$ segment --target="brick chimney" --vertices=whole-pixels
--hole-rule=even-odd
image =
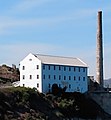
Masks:
[[[102,11],[99,11],[98,14],[98,21],[97,25],[98,23],[97,32],[97,41],[96,56],[96,80],[100,86],[100,88],[103,88],[103,50],[102,35]]]

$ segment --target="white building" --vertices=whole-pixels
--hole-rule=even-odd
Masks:
[[[35,54],[31,54],[31,53],[23,59],[20,63],[20,86],[22,86],[34,88],[34,87],[37,88],[38,91],[45,93],[51,91],[51,88],[54,83],[58,84],[58,86],[62,88],[65,86],[67,86],[66,92],[71,92],[78,91],[83,93],[87,91],[88,90],[87,79],[87,64],[77,58],[67,57],[54,56]]]

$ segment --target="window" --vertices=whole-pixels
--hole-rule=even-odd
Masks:
[[[45,75],[43,75],[43,79],[45,79]]]
[[[69,83],[69,88],[71,88],[71,85]]]
[[[43,65],[43,69],[45,70],[45,65]]]
[[[56,75],[54,75],[54,79],[56,79]]]
[[[59,70],[61,70],[61,66],[59,66]]]
[[[64,80],[66,80],[66,77],[64,75]]]
[[[85,68],[83,68],[83,72],[85,72]]]
[[[48,67],[49,71],[50,69],[50,64]]]
[[[25,84],[23,84],[23,87],[25,87]]]
[[[71,80],[71,76],[69,76],[69,80]]]
[[[50,75],[48,77],[50,80]]]
[[[37,65],[37,69],[39,69],[39,65]]]
[[[80,66],[78,69],[79,73],[80,71]]]
[[[74,75],[74,80],[76,80],[76,77]]]
[[[80,80],[80,75],[79,77],[79,82]]]
[[[54,64],[54,69],[55,71],[56,67]]]
[[[83,81],[85,81],[85,77],[83,77]]]
[[[71,71],[71,67],[69,67],[69,71]]]
[[[59,80],[61,80],[61,75],[59,75]]]
[[[64,71],[66,71],[66,67],[64,65]]]
[[[37,83],[37,88],[39,88],[39,83]]]
[[[39,79],[39,75],[37,75],[37,79]]]
[[[25,79],[25,75],[23,75],[23,79]]]
[[[32,59],[29,59],[29,61],[32,61]]]
[[[51,87],[50,83],[49,85],[49,89]]]
[[[29,78],[32,79],[32,75],[30,75]]]
[[[59,84],[59,87],[61,87],[61,84]]]
[[[22,70],[25,70],[25,66],[24,67],[23,65]]]
[[[74,66],[74,71],[76,71],[76,68]]]

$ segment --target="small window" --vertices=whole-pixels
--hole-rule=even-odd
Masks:
[[[45,75],[43,75],[43,79],[45,79]]]
[[[29,61],[32,61],[32,59],[29,59]]]
[[[54,81],[56,79],[56,75],[54,75]]]
[[[83,72],[85,72],[85,68],[83,68]]]
[[[48,67],[49,71],[50,69],[50,64]]]
[[[59,66],[59,70],[61,70],[61,66]]]
[[[37,75],[37,79],[39,79],[39,75]]]
[[[69,80],[71,80],[71,76],[69,76]]]
[[[22,70],[25,70],[25,66],[24,67],[23,65]]]
[[[45,70],[45,65],[43,65],[43,69]]]
[[[39,88],[39,83],[37,83],[37,88]]]
[[[51,87],[50,83],[49,85],[49,89]]]
[[[83,77],[83,81],[85,81],[85,77]]]
[[[59,80],[61,80],[61,75],[59,75]]]
[[[76,80],[76,77],[74,75],[74,80]]]
[[[56,67],[54,64],[54,69],[55,71]]]
[[[79,73],[80,71],[80,66],[78,69]]]
[[[32,79],[32,75],[30,75],[29,78]]]
[[[66,71],[66,67],[64,65],[64,71]]]
[[[25,79],[25,75],[23,75],[23,79]]]
[[[71,71],[71,67],[69,67],[69,71]]]
[[[76,69],[74,66],[74,71],[75,73]]]
[[[59,84],[59,87],[61,87],[61,84]]]
[[[37,65],[37,69],[39,69],[39,65]]]
[[[79,80],[80,82],[80,78],[79,76]]]
[[[71,88],[71,85],[69,83],[69,88]]]
[[[50,80],[50,75],[48,77]]]
[[[66,76],[64,76],[64,80],[66,80]]]
[[[23,87],[25,87],[25,84],[23,84]]]

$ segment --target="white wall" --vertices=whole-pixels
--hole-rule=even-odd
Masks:
[[[20,86],[23,86],[23,83],[25,87],[28,87],[35,88],[33,87],[37,88],[37,84],[38,82],[39,86],[38,90],[41,92],[42,92],[42,87],[41,83],[42,85],[41,81],[42,83],[41,78],[42,80],[41,76],[42,78],[41,73],[41,61],[34,56],[35,55],[29,54],[26,58],[25,56],[25,60],[24,58],[20,63]],[[37,65],[39,65],[39,69],[37,69]],[[25,75],[25,79],[23,79],[23,75]],[[32,75],[32,79],[30,79],[30,75]],[[37,79],[37,75],[39,75],[39,79]],[[25,66],[25,68],[23,71],[23,66]]]

